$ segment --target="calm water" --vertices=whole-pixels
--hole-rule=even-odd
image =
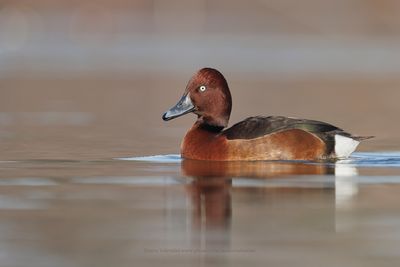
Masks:
[[[228,266],[244,266],[248,264],[283,266],[291,264],[299,266],[393,266],[400,261],[398,250],[400,243],[400,152],[365,152],[354,154],[351,159],[330,164],[299,162],[268,162],[230,163],[181,160],[178,154],[96,160],[13,160],[0,162],[0,266],[205,266],[209,265]]]

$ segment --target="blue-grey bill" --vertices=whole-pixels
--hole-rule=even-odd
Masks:
[[[181,116],[191,112],[195,110],[195,108],[190,98],[189,94],[185,94],[178,102],[176,105],[163,114],[162,119],[165,121],[167,121]]]

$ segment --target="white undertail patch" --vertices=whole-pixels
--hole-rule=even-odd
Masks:
[[[335,151],[336,157],[341,158],[346,158],[350,156],[350,154],[354,152],[360,142],[356,140],[349,137],[343,136],[338,134],[336,135],[335,136]]]

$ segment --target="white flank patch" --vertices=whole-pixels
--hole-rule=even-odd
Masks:
[[[346,158],[350,156],[350,154],[354,152],[359,143],[360,142],[351,138],[340,135],[335,135],[335,151],[336,157],[341,158]]]

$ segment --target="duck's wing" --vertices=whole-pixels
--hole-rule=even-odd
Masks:
[[[253,139],[284,131],[297,130],[301,130],[311,134],[317,137],[323,141],[326,147],[327,154],[335,152],[337,157],[347,157],[353,152],[361,140],[371,138],[370,136],[364,137],[358,136],[354,136],[340,128],[327,123],[313,120],[301,119],[278,116],[271,116],[267,117],[259,116],[248,118],[221,132],[228,140],[243,139]]]
[[[242,121],[223,131],[222,134],[225,135],[228,140],[239,139],[252,139],[285,130],[298,129],[318,135],[325,133],[337,134],[339,133],[345,136],[350,136],[352,135],[337,127],[327,123],[313,120],[301,119],[278,116],[271,116],[267,117],[259,116],[254,117],[250,117]]]

